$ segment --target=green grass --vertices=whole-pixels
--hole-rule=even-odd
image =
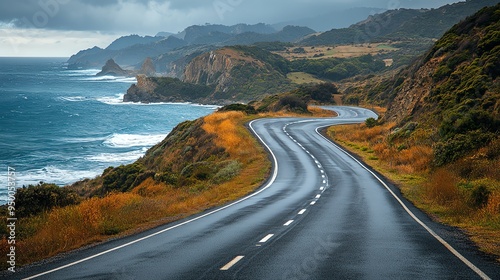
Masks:
[[[316,83],[320,83],[325,81],[316,78],[312,75],[304,72],[293,72],[288,74],[287,73],[287,78],[292,82],[297,84]]]

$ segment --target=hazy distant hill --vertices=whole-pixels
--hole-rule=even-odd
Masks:
[[[435,9],[404,9],[392,10],[372,16],[365,20],[347,28],[335,29],[305,39],[301,43],[305,45],[320,45],[343,44],[360,43],[387,40],[402,40],[416,38],[433,38],[437,39],[456,23],[468,16],[473,14],[485,6],[491,6],[497,4],[499,0],[469,0],[464,2],[460,2]]]
[[[156,42],[165,38],[166,37],[160,37],[144,36],[144,37],[137,35],[130,35],[128,36],[124,36],[117,39],[110,44],[106,49],[109,50],[118,50],[133,46],[133,45],[142,44],[147,44],[151,43]]]
[[[337,9],[333,8],[326,10],[320,15],[312,17],[308,16],[303,18],[290,20],[272,25],[275,29],[281,29],[287,25],[306,26],[320,32],[328,31],[334,28],[345,28],[351,25],[364,20],[369,16],[379,13],[384,13],[386,9],[364,7],[347,9]]]
[[[152,38],[159,38],[160,40],[154,40],[148,43],[140,43],[131,45],[128,43],[135,41],[134,39],[130,40],[127,38],[122,37],[111,44],[111,48],[102,49],[97,47],[87,50],[83,50],[72,56],[68,61],[68,68],[99,68],[103,66],[107,60],[112,59],[118,64],[127,68],[139,69],[146,57],[155,57],[177,48],[186,46],[186,43],[181,39],[171,36],[167,38],[155,37],[149,37]],[[145,39],[145,37],[141,37],[139,38],[134,38],[139,42],[144,42],[153,39]],[[126,46],[124,48],[116,49],[120,45]]]
[[[239,24],[231,26],[219,25],[202,25],[204,26],[197,25],[191,26],[185,29],[180,35],[184,34],[183,38],[188,44],[194,43],[201,37],[205,37],[211,34],[223,34],[232,35],[232,36],[248,32],[256,33],[261,34],[269,34],[274,33],[278,31],[269,25],[262,23],[253,25],[243,24]]]

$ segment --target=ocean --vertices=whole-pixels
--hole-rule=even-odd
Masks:
[[[17,187],[43,182],[64,185],[86,178],[92,178],[101,173],[106,167],[130,163],[141,157],[148,148],[161,141],[178,123],[210,114],[217,107],[192,104],[161,103],[157,104],[123,103],[122,97],[131,84],[136,82],[135,78],[105,76],[96,78],[99,69],[68,70],[65,64],[66,58],[0,58],[0,204],[5,204],[7,197],[8,179],[14,179]],[[8,168],[15,169],[16,177],[8,178]]]

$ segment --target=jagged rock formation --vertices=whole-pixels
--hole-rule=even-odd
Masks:
[[[140,74],[148,76],[155,76],[156,74],[156,70],[153,62],[151,58],[149,56],[143,63],[139,72]]]
[[[125,70],[120,67],[113,59],[109,59],[106,63],[102,68],[101,72],[97,73],[96,76],[133,76],[133,72],[131,71]]]

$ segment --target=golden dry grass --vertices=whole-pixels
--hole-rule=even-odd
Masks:
[[[431,131],[423,129],[418,129],[408,138],[399,143],[390,143],[389,138],[391,131],[395,128],[395,124],[390,123],[370,128],[362,125],[348,125],[331,127],[328,131],[329,136],[338,143],[351,152],[360,155],[366,163],[383,174],[398,185],[404,195],[416,205],[442,222],[465,229],[473,241],[477,243],[481,250],[500,257],[500,174],[498,167],[500,163],[500,159],[486,160],[486,154],[495,152],[498,143],[494,142],[469,158],[465,158],[451,165],[435,169],[431,168],[433,153],[428,140]],[[491,193],[485,206],[477,208],[470,205],[472,188],[481,185],[486,186]],[[398,144],[405,144],[405,149],[398,149]],[[465,178],[464,173],[468,174]]]
[[[398,49],[392,46],[396,43],[392,42],[390,43],[372,43],[353,45],[326,46],[304,47],[305,53],[294,53],[293,50],[296,47],[288,48],[283,51],[273,52],[289,60],[304,59],[313,59],[336,58],[348,58],[357,57],[369,54],[373,55],[383,53],[389,53]]]
[[[298,84],[318,83],[321,83],[326,81],[322,80],[316,78],[312,75],[304,72],[293,72],[287,74],[287,78],[292,82]]]

